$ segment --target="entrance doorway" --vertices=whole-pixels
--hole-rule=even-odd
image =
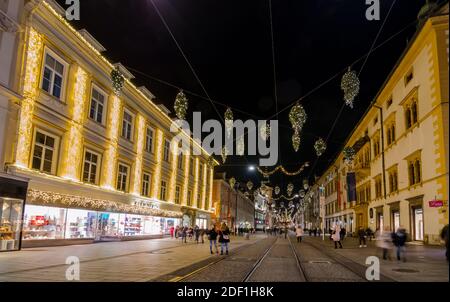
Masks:
[[[384,230],[384,217],[382,213],[377,213],[377,221],[376,226],[377,228],[380,232],[381,234]]]
[[[423,210],[420,206],[420,208],[413,208],[413,212],[414,240],[419,241],[423,241],[424,238],[423,237],[424,230],[423,229],[424,226],[423,221]]]
[[[394,232],[397,231],[397,230],[400,226],[400,212],[398,211],[394,211],[392,212],[393,226],[393,230]]]

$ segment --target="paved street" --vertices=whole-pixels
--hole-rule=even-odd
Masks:
[[[179,281],[183,282],[202,281],[243,281],[256,282],[261,281],[290,282],[365,281],[365,261],[368,256],[380,255],[373,242],[369,242],[368,247],[359,249],[355,238],[345,238],[344,248],[335,250],[332,242],[327,239],[323,241],[317,237],[305,237],[302,243],[297,243],[293,237],[289,239],[259,234],[247,240],[241,237],[232,237],[229,256],[211,255],[207,243],[201,244],[189,243],[184,245],[178,240],[168,238],[138,241],[101,243],[88,245],[25,249],[18,252],[0,253],[0,281],[65,281],[65,272],[68,267],[65,263],[67,256],[77,256],[80,260],[81,281]],[[407,262],[381,260],[381,281],[449,281],[448,266],[445,260],[444,249],[437,247],[407,245]]]

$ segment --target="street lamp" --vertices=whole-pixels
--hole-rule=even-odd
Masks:
[[[251,164],[248,168],[249,171],[254,171],[255,169],[256,168],[252,165]]]

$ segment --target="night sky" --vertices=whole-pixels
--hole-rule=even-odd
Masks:
[[[275,114],[272,51],[268,0],[154,0],[212,99],[233,106],[235,119],[265,119]],[[369,21],[365,18],[366,0],[272,0],[278,103],[278,108],[283,109],[318,86],[368,52],[379,30],[393,0],[381,0],[381,21]],[[375,96],[416,30],[417,13],[425,0],[397,0],[376,45],[378,45],[401,30],[405,30],[371,54],[361,74],[361,91],[353,109],[345,107],[328,142],[328,150],[318,161],[313,146],[318,137],[327,137],[343,102],[340,84],[342,73],[324,86],[301,101],[308,115],[308,119],[303,131],[300,149],[296,154],[292,148],[290,124],[288,118],[289,109],[279,114],[281,157],[278,161],[288,169],[294,170],[307,160],[312,166],[298,177],[283,177],[279,174],[270,178],[273,183],[284,187],[291,181],[298,185],[303,178],[321,174],[340,151],[348,136]],[[85,28],[107,48],[106,56],[113,62],[120,62],[136,75],[135,84],[144,85],[158,97],[157,103],[162,103],[173,111],[173,102],[178,89],[151,79],[156,78],[204,96],[202,90],[157,14],[149,0],[81,0],[81,20],[71,23],[78,29]],[[227,171],[227,176],[235,176],[239,182],[251,179],[256,182],[262,178],[256,171],[250,173],[247,169],[248,163],[258,163],[258,158],[233,156],[217,171]],[[219,118],[209,101],[187,94],[190,101],[189,113],[201,110],[205,118]],[[352,67],[358,72],[363,64],[362,60]],[[222,116],[227,107],[216,104]],[[238,113],[237,109],[251,114]],[[61,0],[60,4],[65,7],[65,1]]]

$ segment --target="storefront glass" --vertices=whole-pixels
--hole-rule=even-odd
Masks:
[[[30,205],[25,206],[24,224],[23,229],[23,239],[64,239],[66,213],[66,209],[50,207],[46,207]]]
[[[196,221],[196,225],[201,229],[207,229],[207,219],[203,218],[197,218]]]
[[[22,227],[21,220],[22,220],[23,202],[22,200],[6,198],[0,198],[0,251],[8,251],[15,250],[19,249],[20,236],[20,232]]]
[[[73,209],[68,209],[67,212],[65,235],[65,239],[84,238],[94,238],[97,226],[97,212],[83,210]]]

